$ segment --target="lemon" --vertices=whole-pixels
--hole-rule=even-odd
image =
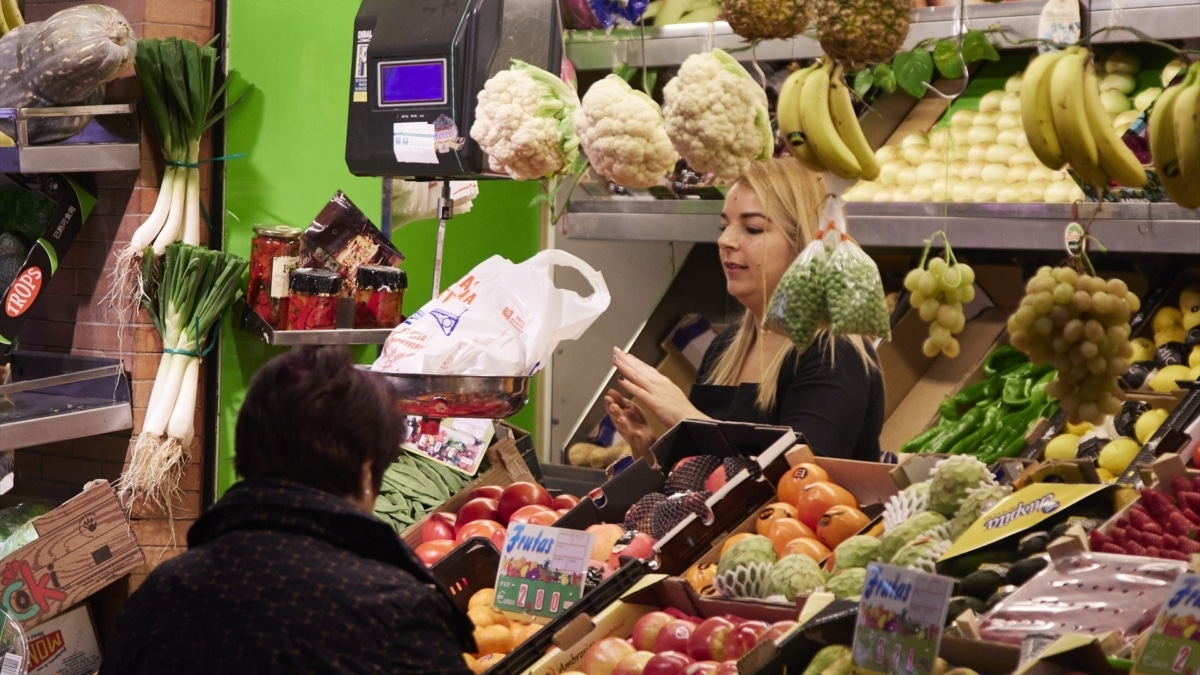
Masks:
[[[1190,379],[1189,376],[1190,370],[1187,366],[1179,365],[1170,365],[1157,370],[1149,381],[1149,385],[1152,390],[1158,392],[1169,392],[1178,389],[1177,381]]]
[[[1178,304],[1183,313],[1200,309],[1200,285],[1193,284],[1186,287],[1180,292]]]
[[[1186,338],[1186,331],[1181,327],[1175,326],[1159,330],[1154,333],[1154,337],[1155,345],[1159,347],[1169,342],[1185,342]]]
[[[1133,349],[1133,353],[1129,360],[1132,363],[1143,361],[1153,361],[1155,353],[1155,343],[1148,338],[1142,337],[1131,339],[1131,345]]]
[[[1097,460],[1099,467],[1114,476],[1122,474],[1140,450],[1140,446],[1136,440],[1126,437],[1118,437],[1103,446]]]
[[[1168,412],[1164,409],[1158,408],[1154,408],[1146,411],[1136,419],[1134,429],[1136,438],[1140,444],[1144,444],[1149,441],[1168,416]]]
[[[1110,483],[1115,481],[1115,477],[1112,473],[1107,470],[1103,468],[1097,468],[1096,471],[1098,476],[1102,482],[1106,483]]]
[[[1182,327],[1182,312],[1178,307],[1170,306],[1163,306],[1154,313],[1152,320],[1152,328],[1155,333],[1171,328]]]
[[[1181,325],[1184,330],[1188,331],[1200,324],[1200,308],[1184,311],[1181,321]]]
[[[1050,440],[1044,448],[1044,460],[1070,460],[1076,457],[1080,440],[1080,436],[1074,433],[1061,433]]]
[[[1081,437],[1088,432],[1094,429],[1094,425],[1090,422],[1084,421],[1077,423],[1067,421],[1064,426],[1065,432]]]
[[[1200,367],[1200,344],[1194,345],[1193,346],[1188,358],[1188,367],[1193,368]]]
[[[1200,380],[1200,363],[1195,366],[1190,368],[1188,375],[1188,380],[1195,381]]]

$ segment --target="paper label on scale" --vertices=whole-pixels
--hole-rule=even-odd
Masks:
[[[435,148],[435,131],[433,123],[421,122],[393,123],[393,149],[396,160],[401,163],[430,164],[439,164]]]

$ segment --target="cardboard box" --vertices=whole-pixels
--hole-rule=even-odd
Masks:
[[[1039,656],[1017,670],[1017,675],[1066,675],[1072,672],[1082,671],[1092,675],[1125,675],[1129,670],[1115,667],[1109,663],[1106,649],[1118,647],[1122,640],[1115,634],[1111,633],[1102,637],[1073,634],[1063,636],[1044,649]]]
[[[102,588],[116,581],[144,563],[144,555],[134,535],[115,491],[107,481],[97,480],[86,485],[80,494],[32,521],[39,538],[0,560],[1,607],[27,630],[57,616]]]
[[[62,614],[39,625],[27,633],[27,675],[89,675],[98,669],[101,661],[101,652],[89,604],[83,603]]]

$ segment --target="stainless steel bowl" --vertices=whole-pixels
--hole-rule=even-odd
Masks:
[[[375,371],[363,366],[364,372],[382,382],[395,397],[397,409],[402,413],[440,419],[452,417],[477,418],[506,418],[521,410],[528,401],[529,377],[434,375],[394,373]]]

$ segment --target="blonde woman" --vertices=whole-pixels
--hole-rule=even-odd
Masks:
[[[614,364],[629,398],[612,388],[605,395],[606,410],[619,432],[637,452],[645,452],[657,438],[633,399],[668,428],[685,419],[713,419],[789,426],[804,435],[813,451],[820,455],[870,461],[880,460],[879,436],[884,416],[884,387],[874,349],[860,337],[833,337],[822,330],[804,352],[798,351],[787,336],[759,329],[770,297],[792,260],[815,236],[826,189],[820,176],[801,167],[793,158],[782,158],[755,164],[728,189],[721,216],[721,234],[717,242],[728,291],[745,309],[741,317],[714,339],[704,357],[689,398],[667,378],[634,356],[614,349]]]

